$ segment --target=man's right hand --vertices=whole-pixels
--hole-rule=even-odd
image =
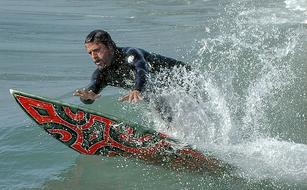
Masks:
[[[82,89],[77,89],[73,94],[73,96],[78,96],[83,99],[88,100],[95,100],[101,96],[100,94],[95,94],[92,90]]]

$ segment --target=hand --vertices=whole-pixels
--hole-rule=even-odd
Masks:
[[[133,90],[129,92],[128,95],[123,96],[118,99],[121,101],[128,101],[130,103],[135,103],[141,100],[143,100],[143,96],[142,98],[140,91],[136,90]]]
[[[101,96],[100,94],[96,94],[91,90],[81,89],[77,89],[73,94],[73,96],[78,96],[82,98],[82,99],[89,100],[95,100]]]

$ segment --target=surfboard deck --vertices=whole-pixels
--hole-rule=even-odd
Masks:
[[[195,170],[213,170],[221,165],[216,159],[209,157],[187,145],[185,145],[163,133],[158,132],[154,130],[137,124],[125,123],[115,117],[97,112],[93,110],[87,109],[77,105],[68,104],[60,101],[34,95],[10,89],[10,92],[20,106],[39,126],[56,139],[70,148],[82,154],[92,155],[133,157],[138,158],[150,163],[162,165],[173,168],[183,168]]]

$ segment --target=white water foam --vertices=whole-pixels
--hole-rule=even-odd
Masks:
[[[258,180],[270,179],[278,181],[280,180],[285,181],[289,183],[301,183],[306,185],[307,175],[307,166],[306,162],[307,156],[307,146],[303,144],[299,144],[292,142],[288,142],[275,139],[271,138],[260,138],[254,141],[243,143],[226,147],[223,147],[223,154],[228,156],[228,162],[241,168],[238,175],[245,178],[250,178]]]
[[[284,3],[286,4],[286,8],[290,10],[295,11],[303,12],[304,15],[302,19],[304,19],[303,22],[305,24],[307,24],[307,1],[305,0],[285,0]]]
[[[304,0],[285,0],[286,8],[297,11],[305,11],[307,10],[307,2]],[[307,13],[307,12],[304,12],[306,13]]]
[[[295,59],[300,53],[302,32],[301,28],[290,28],[285,30],[279,27],[280,22],[252,22],[255,16],[262,14],[244,14],[238,10],[237,17],[231,20],[224,18],[217,21],[212,28],[206,26],[206,34],[216,30],[216,26],[220,25],[222,34],[200,40],[199,57],[195,62],[194,72],[183,72],[175,70],[171,78],[160,76],[169,87],[157,89],[169,102],[175,113],[172,124],[173,129],[167,132],[200,150],[209,150],[214,152],[217,157],[237,167],[237,175],[247,179],[262,180],[270,179],[285,182],[289,184],[296,183],[307,185],[307,145],[296,143],[290,140],[282,139],[272,135],[270,131],[274,126],[269,115],[276,105],[283,104],[281,97],[287,90],[295,85],[296,75],[292,69]],[[161,125],[162,122],[158,115],[150,114],[148,119],[156,121],[156,129],[167,131],[166,125]],[[189,86],[189,92],[175,83],[179,82],[185,86]],[[291,112],[290,108],[283,107],[286,111]],[[285,131],[279,131],[281,135]],[[292,127],[290,122],[288,128]],[[245,13],[249,11],[244,9]]]

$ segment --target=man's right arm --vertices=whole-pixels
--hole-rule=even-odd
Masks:
[[[90,84],[84,89],[79,91],[79,93],[75,94],[78,96],[80,96],[80,100],[85,104],[91,104],[100,96],[99,94],[106,85],[106,83],[102,76],[102,72],[97,69],[96,70],[92,75]],[[77,92],[78,90],[76,91]]]

